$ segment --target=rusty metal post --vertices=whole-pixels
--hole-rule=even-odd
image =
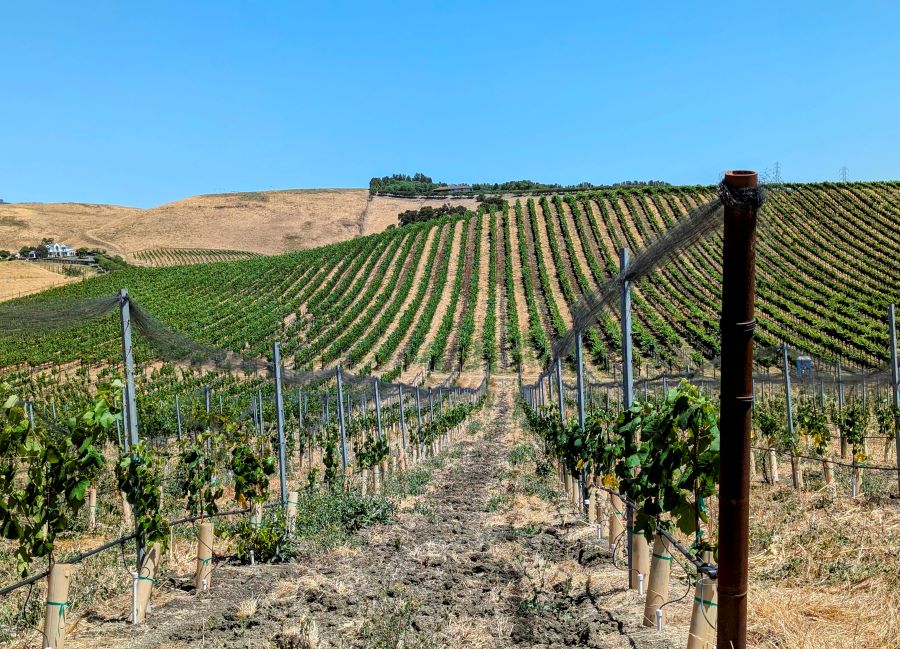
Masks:
[[[724,210],[724,231],[721,342],[721,408],[719,428],[721,432],[718,593],[718,617],[717,646],[738,649],[746,649],[749,530],[750,445],[751,415],[753,398],[752,379],[755,285],[756,209],[742,209],[726,204]],[[750,171],[730,171],[725,174],[725,186],[735,190],[758,187],[757,173]]]

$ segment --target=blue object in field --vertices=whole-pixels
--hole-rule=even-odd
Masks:
[[[796,360],[796,371],[798,377],[813,377],[813,364],[812,359],[808,356],[799,356]]]

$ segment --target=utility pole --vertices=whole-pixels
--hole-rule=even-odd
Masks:
[[[847,166],[842,166],[840,169],[840,178],[842,183],[844,183],[848,182],[849,171]]]
[[[781,167],[780,162],[776,161],[774,167],[774,176],[773,180],[774,184],[779,184],[782,182],[781,175]]]

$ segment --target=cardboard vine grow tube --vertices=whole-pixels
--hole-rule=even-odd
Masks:
[[[652,627],[656,626],[656,611],[662,607],[668,600],[672,558],[672,549],[671,544],[663,535],[657,534],[654,540],[643,620],[643,626]],[[665,609],[662,608],[662,621],[665,622]]]
[[[649,576],[650,568],[650,551],[649,544],[645,536],[641,533],[634,533],[632,536],[632,567],[629,580],[631,589],[638,590],[641,579],[645,579]]]
[[[44,646],[53,649],[63,649],[65,640],[65,615],[69,607],[68,598],[69,583],[72,568],[72,564],[56,563],[51,566],[48,578],[48,588],[44,626]]]
[[[608,538],[611,549],[612,546],[623,533],[624,529],[620,518],[624,509],[624,505],[620,497],[610,492],[609,497],[612,511],[610,512],[608,521],[609,533]]]
[[[214,536],[214,528],[212,523],[202,523],[198,526],[197,561],[195,573],[195,587],[198,592],[209,589],[211,585],[212,563]]]
[[[697,581],[688,639],[687,649],[714,649],[716,642],[717,602],[717,582],[702,574]]]
[[[135,623],[139,623],[145,619],[153,587],[156,582],[156,575],[161,556],[161,548],[159,543],[154,543],[144,556],[137,579],[137,591],[136,614]]]

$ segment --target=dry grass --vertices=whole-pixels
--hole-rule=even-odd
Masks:
[[[43,267],[37,264],[24,261],[8,261],[0,263],[0,301],[9,299],[42,291],[55,286],[71,283],[80,280],[76,277],[70,277]]]
[[[315,247],[381,231],[396,223],[399,212],[429,204],[438,207],[444,200],[423,200],[370,197],[366,189],[311,189],[206,195],[191,197],[149,209],[107,205],[68,203],[51,204],[25,203],[0,205],[0,239],[9,250],[35,244],[46,236],[79,247],[101,248],[141,265],[133,255],[138,251],[155,248],[211,248],[244,251],[261,254],[276,254]],[[445,201],[475,209],[476,203],[471,199]]]

